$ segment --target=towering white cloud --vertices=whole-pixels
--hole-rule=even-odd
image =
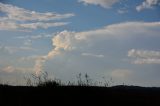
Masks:
[[[73,32],[63,31],[59,33],[54,37],[53,36],[52,43],[53,41],[52,46],[54,47],[48,54],[43,56],[39,56],[37,60],[36,58],[36,62],[34,68],[34,69],[36,73],[36,75],[39,75],[42,70],[43,72],[43,64],[48,60],[59,54],[64,51],[69,51],[74,49],[73,45],[72,45],[76,39],[74,35],[76,34]]]
[[[120,1],[121,0],[79,0],[79,2],[82,2],[87,5],[88,4],[98,5],[104,8],[109,8],[116,3]]]
[[[53,22],[53,21],[62,19],[67,18],[74,16],[75,15],[71,13],[65,14],[61,14],[50,12],[41,13],[39,12],[29,10],[17,7],[10,4],[8,4],[0,3],[0,12],[1,12],[5,14],[4,16],[0,16],[0,30],[20,30],[22,31],[28,29],[28,30],[33,29],[43,28],[45,29],[49,27],[53,27],[62,26],[68,24],[67,22]],[[52,22],[47,22],[50,21]]]
[[[133,62],[133,63],[138,64],[160,64],[160,51],[155,51],[143,50],[139,50],[131,49],[133,50],[129,50],[128,53],[128,57],[136,58],[135,59]]]
[[[142,4],[137,6],[136,9],[137,11],[141,11],[145,9],[149,9],[154,7],[155,6],[160,5],[159,2],[160,4],[160,0],[145,0]]]
[[[36,58],[36,63],[34,67],[34,71],[35,70],[38,76],[39,72],[43,70],[43,65],[47,60],[52,58],[62,53],[76,51],[81,51],[80,55],[87,56],[95,56],[103,58],[103,55],[94,55],[99,53],[93,51],[89,51],[89,50],[94,49],[99,49],[95,46],[99,44],[104,45],[106,45],[108,39],[123,39],[123,40],[129,37],[143,36],[147,37],[148,36],[159,36],[160,30],[160,22],[125,22],[127,23],[123,23],[110,25],[100,29],[87,31],[83,32],[77,32],[63,31],[55,35],[52,40],[53,44],[52,43],[53,48],[47,55],[41,56],[37,59]],[[100,53],[105,55],[105,51],[101,51]]]

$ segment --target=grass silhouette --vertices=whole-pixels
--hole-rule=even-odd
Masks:
[[[43,72],[38,76],[35,74],[31,74],[30,76],[26,77],[23,78],[26,80],[26,86],[41,86],[41,87],[45,86],[43,87],[48,86],[86,86],[84,87],[91,86],[101,86],[108,87],[112,85],[112,83],[114,83],[112,79],[112,78],[109,80],[107,80],[103,77],[104,82],[97,81],[93,81],[87,73],[84,74],[80,73],[75,77],[77,78],[76,82],[72,82],[70,81],[63,83],[62,82],[60,79],[51,79],[48,77],[48,73],[47,72]]]
[[[89,76],[88,74],[81,74],[81,73],[77,75],[77,82],[72,82],[64,83],[63,84],[61,80],[55,79],[53,80],[48,78],[48,73],[44,72],[39,76],[35,76],[33,73],[29,79],[25,77],[26,81],[26,86],[13,86],[5,84],[1,85],[0,86],[0,106],[38,106],[42,105],[43,106],[64,105],[95,105],[102,106],[100,105],[107,106],[119,105],[128,106],[141,106],[148,105],[152,106],[156,105],[159,106],[160,104],[159,99],[160,101],[160,88],[152,87],[127,86],[126,85],[112,86],[108,86],[110,85],[108,81],[104,82],[103,86],[99,86],[98,87],[99,83],[95,83]]]

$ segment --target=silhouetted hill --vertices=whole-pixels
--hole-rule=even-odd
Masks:
[[[160,106],[160,88],[151,88],[132,86],[124,86],[104,87],[94,87],[88,86],[90,87],[84,86],[59,86],[41,87],[37,87],[17,86],[9,86],[1,85],[0,88],[0,106],[37,106],[41,105],[45,106],[49,106],[70,105],[75,105],[73,106],[82,105],[89,105],[87,106],[93,105],[104,106],[120,105],[135,106],[142,106],[146,105],[155,106]]]

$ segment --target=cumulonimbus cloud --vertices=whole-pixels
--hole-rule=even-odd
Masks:
[[[52,42],[52,46],[54,47],[48,54],[43,56],[39,56],[36,60],[35,64],[34,69],[36,73],[36,75],[37,75],[41,74],[39,73],[43,71],[43,64],[48,60],[59,54],[64,51],[68,51],[73,49],[71,42],[72,44],[74,40],[76,40],[74,37],[75,33],[73,32],[63,31],[59,33],[54,37],[53,36]]]
[[[55,56],[69,51],[69,52],[79,50],[77,51],[81,51],[81,54],[79,55],[89,55],[98,54],[100,53],[90,51],[86,51],[88,50],[93,46],[98,45],[96,44],[102,43],[102,45],[106,45],[106,41],[111,38],[118,39],[126,39],[127,37],[134,36],[132,37],[139,36],[159,36],[160,30],[160,22],[124,22],[126,23],[115,24],[107,26],[106,27],[95,30],[86,31],[82,32],[76,32],[66,31],[66,30],[56,34],[55,35],[52,39],[52,44],[53,48],[47,55],[41,56],[37,59],[36,58],[36,63],[34,67],[34,69],[37,74],[38,75],[43,69],[43,64],[48,60],[55,57]],[[84,53],[91,53],[89,54],[82,54]],[[96,49],[96,47],[92,47],[95,49]],[[100,54],[104,54],[106,53],[102,53]],[[102,55],[101,57],[103,57]]]

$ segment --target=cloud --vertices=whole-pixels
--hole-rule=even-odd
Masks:
[[[137,6],[136,9],[137,11],[141,11],[145,9],[150,9],[154,7],[155,6],[160,5],[160,0],[145,0],[142,4]]]
[[[115,69],[117,70],[113,70],[110,75],[111,75],[111,77],[119,79],[123,79],[132,75],[132,71],[127,69]]]
[[[20,36],[14,38],[17,39],[26,39],[29,40],[27,39],[31,40],[35,40],[45,38],[49,38],[53,37],[54,33],[50,34],[45,33],[41,33],[41,34],[36,35],[32,35]]]
[[[120,14],[123,14],[128,13],[128,10],[126,9],[120,9],[116,11]]]
[[[89,53],[83,53],[80,55],[84,56],[95,57],[99,58],[103,58],[104,56],[105,55],[100,55]]]
[[[2,71],[7,73],[20,72],[33,72],[33,69],[32,68],[28,68],[18,67],[11,66],[7,66],[3,68]]]
[[[111,6],[119,2],[121,0],[79,0],[79,2],[81,2],[85,4],[85,5],[90,4],[94,5],[98,5],[104,8],[111,8]]]
[[[160,28],[160,22],[125,22],[123,23],[115,24],[107,26],[103,28],[95,30],[93,30],[82,32],[77,33],[76,36],[79,39],[87,39],[87,38],[99,40],[97,39],[101,38],[106,39],[110,38],[123,39],[127,37],[138,36],[136,35],[141,36],[159,36],[159,33],[158,35]]]
[[[2,69],[4,72],[11,73],[15,71],[15,68],[11,66],[8,66]]]
[[[24,41],[24,45],[27,46],[31,46],[32,44],[32,40],[28,39]]]
[[[66,31],[66,30],[56,34],[54,36],[52,39],[52,44],[53,48],[47,55],[41,56],[36,60],[36,65],[35,63],[34,69],[37,74],[41,71],[43,70],[43,65],[47,60],[51,59],[60,54],[64,54],[63,53],[76,51],[80,53],[80,55],[91,56],[95,56],[104,57],[101,55],[94,55],[97,54],[106,54],[104,46],[107,45],[107,41],[110,39],[127,39],[128,37],[145,36],[159,36],[160,30],[160,22],[124,22],[126,23],[122,23],[110,25],[103,28],[88,31],[80,32]],[[97,45],[100,45],[100,43],[102,47],[101,47],[103,51],[99,52],[95,50],[98,50]]]
[[[43,22],[29,23],[20,24],[14,21],[10,21],[9,20],[5,21],[0,21],[0,30],[4,30],[17,31],[26,31],[26,32],[31,30],[35,30],[41,28],[42,29],[46,29],[50,27],[56,27],[63,26],[68,24],[68,22],[53,22],[49,23]]]
[[[17,7],[10,4],[6,4],[0,3],[0,11],[4,13],[6,13],[8,19],[20,21],[44,21],[55,20],[59,19],[68,18],[73,16],[75,15],[71,13],[65,14],[61,14],[63,15],[59,14],[50,12],[42,13],[41,13],[34,11],[32,11]]]
[[[160,59],[151,58],[145,59],[141,58],[143,59],[137,59],[133,62],[136,64],[160,64]]]
[[[21,62],[26,61],[33,61],[37,60],[40,56],[36,55],[31,55],[33,56],[29,56],[21,57],[19,61]]]
[[[43,56],[39,56],[35,63],[34,70],[36,72],[36,76],[37,75],[41,74],[39,73],[43,71],[43,65],[47,60],[51,59],[55,56],[59,54],[64,51],[72,50],[73,48],[71,44],[71,43],[75,42],[73,41],[77,39],[74,38],[74,32],[63,31],[63,32],[58,33],[54,38],[53,36],[52,42],[52,46],[54,47],[48,54]]]
[[[11,54],[22,51],[36,51],[36,49],[32,48],[33,47],[23,46],[18,47],[12,46],[5,46],[1,45],[0,48],[1,51],[5,51]]]
[[[128,53],[129,58],[130,57],[134,57],[147,58],[160,58],[160,51],[155,51],[143,50],[139,50],[131,49]]]
[[[54,27],[63,26],[68,24],[68,22],[62,22],[50,23],[38,22],[36,23],[22,24],[18,25],[19,27],[19,29],[37,29],[41,28],[46,29],[50,27]]]
[[[53,37],[54,33],[49,34],[45,33],[41,33],[37,35],[32,35],[18,36],[14,37],[14,39],[21,40],[23,40],[24,44],[24,46],[27,46],[25,47],[29,46],[30,47],[33,43],[34,41],[42,39],[47,39],[45,38],[50,39]]]
[[[156,51],[142,50],[138,50],[132,49],[128,51],[128,57],[136,58],[135,59],[133,62],[135,64],[160,64],[160,51]]]
[[[69,23],[67,22],[53,22],[53,21],[62,19],[69,18],[75,15],[71,13],[63,14],[61,14],[49,12],[42,13],[34,11],[32,11],[25,9],[14,6],[10,4],[8,4],[0,3],[0,12],[1,12],[5,14],[4,16],[0,16],[0,30],[18,30],[22,31],[34,29],[42,28],[46,29],[50,27],[64,26],[65,25]],[[51,22],[48,22],[49,21]]]

